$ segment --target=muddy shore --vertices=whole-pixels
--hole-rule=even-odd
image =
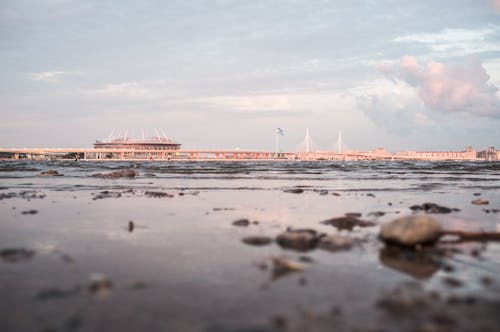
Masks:
[[[377,238],[382,225],[402,216],[430,214],[447,230],[500,232],[500,167],[493,163],[459,164],[341,164],[330,163],[313,166],[306,163],[272,165],[260,164],[205,166],[201,163],[177,165],[88,165],[48,163],[6,163],[0,164],[0,289],[0,331],[13,331],[244,331],[497,331],[500,327],[500,241],[457,241],[451,238],[416,249],[386,245]],[[304,230],[311,235],[304,245],[283,238],[283,233]],[[39,175],[55,168],[57,174]],[[447,210],[425,205],[430,202]],[[109,175],[121,171],[123,176]]]

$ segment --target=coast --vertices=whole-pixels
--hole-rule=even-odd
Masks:
[[[457,241],[453,236],[418,250],[388,246],[378,238],[382,226],[402,216],[426,215],[434,217],[445,230],[500,232],[500,166],[494,162],[413,162],[407,161],[315,162],[293,161],[277,163],[263,161],[238,163],[206,162],[43,162],[18,160],[0,162],[0,241],[1,245],[0,278],[2,291],[0,325],[1,331],[107,331],[112,330],[235,331],[496,331],[499,327],[497,315],[500,308],[500,244],[495,241]],[[307,241],[305,246],[283,239],[298,230]]]

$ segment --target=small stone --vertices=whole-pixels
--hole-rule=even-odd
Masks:
[[[129,232],[133,232],[135,226],[133,221],[129,221],[128,224],[128,230]]]
[[[165,193],[167,192],[151,191],[145,191],[145,195],[146,197],[157,198],[173,198],[174,196],[173,194]]]
[[[250,225],[250,221],[247,219],[239,219],[235,221],[231,224],[234,226],[243,227],[248,227]]]
[[[64,175],[59,173],[55,170],[49,170],[42,172],[38,175],[43,176],[62,176]]]
[[[463,282],[460,280],[456,278],[452,277],[447,277],[443,279],[443,282],[447,285],[455,288],[463,286]]]
[[[418,244],[428,243],[436,241],[440,237],[442,229],[440,224],[432,217],[425,215],[415,215],[411,216],[407,216],[396,219],[382,226],[380,231],[379,238],[388,243],[394,243],[407,246],[414,246]]]
[[[473,196],[479,196],[482,194],[478,192],[475,193],[473,193]]]
[[[309,229],[299,229],[295,230],[289,229],[287,231],[279,234],[275,241],[282,247],[288,249],[292,249],[298,251],[306,251],[314,249],[316,247],[318,240],[318,235],[316,231]]]
[[[333,252],[337,251],[348,250],[352,247],[353,243],[353,241],[349,238],[337,235],[331,235],[327,236],[321,237],[318,243],[318,248],[329,251]]]
[[[489,201],[485,199],[480,198],[478,199],[472,200],[471,203],[475,205],[488,205],[489,203]]]
[[[93,273],[90,278],[91,280],[88,289],[91,293],[94,293],[109,292],[113,286],[113,284],[111,280],[106,276],[102,274],[98,273]]]
[[[132,169],[123,169],[116,171],[106,174],[96,174],[92,175],[92,176],[100,178],[116,178],[125,177],[132,178],[137,176],[138,174],[139,173]]]
[[[242,239],[242,242],[249,245],[258,246],[263,246],[271,244],[273,240],[269,237],[265,236],[249,236]]]
[[[369,197],[375,198],[376,196],[372,193],[367,193],[366,196]]]
[[[369,221],[365,221],[357,218],[349,216],[333,218],[321,222],[322,224],[334,226],[340,230],[347,230],[351,231],[355,226],[363,227],[367,227],[374,226],[375,224]]]
[[[38,213],[38,210],[33,209],[31,210],[22,211],[21,214],[26,215],[33,215]]]
[[[300,194],[304,192],[304,190],[300,188],[293,188],[291,189],[286,189],[282,191],[286,193]]]
[[[368,213],[368,216],[379,217],[384,216],[386,213],[382,211],[376,211]]]
[[[349,213],[345,213],[346,218],[347,217],[359,218],[363,215],[361,213],[357,212],[347,212]]]
[[[341,196],[341,194],[336,192],[333,192],[332,195],[337,197]]]
[[[2,260],[2,261],[10,263],[18,262],[22,261],[26,261],[30,259],[34,256],[35,252],[32,250],[21,248],[10,248],[8,249],[4,249],[0,251],[0,256]]]
[[[449,213],[456,211],[461,211],[458,209],[453,209],[443,206],[441,206],[435,203],[428,203],[430,202],[419,205],[414,205],[410,207],[411,210],[416,211],[424,211],[428,213],[442,214],[446,214]]]

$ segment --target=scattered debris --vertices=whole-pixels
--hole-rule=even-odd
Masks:
[[[249,236],[242,239],[242,242],[249,245],[258,246],[262,246],[271,244],[273,242],[272,238],[265,236]]]
[[[442,232],[441,226],[433,217],[426,215],[413,215],[399,218],[383,225],[382,226],[379,235],[380,239],[388,243],[392,243],[407,246],[414,246],[420,244],[435,242],[441,236]]]
[[[242,218],[244,219],[239,219],[233,222],[232,224],[233,226],[244,227],[248,227],[250,225],[250,221],[247,219]]]
[[[35,252],[32,250],[21,248],[11,248],[7,249],[4,249],[0,251],[0,256],[2,260],[2,261],[10,263],[25,261],[31,260],[30,259],[34,256]]]
[[[500,232],[471,232],[452,230],[443,230],[440,235],[443,236],[454,236],[458,237],[458,240],[445,241],[445,242],[454,243],[464,242],[471,241],[500,241]]]
[[[471,203],[475,205],[487,205],[489,204],[489,200],[484,199],[480,198],[478,199],[472,200]]]
[[[310,229],[296,229],[294,230],[289,228],[287,231],[282,233],[277,236],[276,241],[281,247],[288,249],[292,249],[298,251],[306,251],[314,249],[318,243],[319,237],[318,233],[314,230]]]
[[[332,218],[321,222],[322,224],[329,225],[333,226],[340,230],[347,230],[352,231],[352,230],[355,226],[362,227],[368,227],[376,225],[373,222],[367,221],[362,220],[355,217],[347,216],[345,216],[343,217]]]

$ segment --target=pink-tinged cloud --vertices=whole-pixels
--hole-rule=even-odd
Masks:
[[[415,57],[410,56],[406,56],[401,59],[399,66],[393,72],[395,77],[403,80],[417,89],[420,98],[428,108],[448,113],[457,112],[467,112],[473,114],[496,117],[500,117],[500,103],[499,90],[495,85],[487,83],[490,77],[480,62],[474,59],[469,59],[462,63],[456,63],[448,64],[430,60],[426,65],[420,65]],[[387,76],[387,70],[383,73]]]
[[[500,0],[490,0],[491,3],[494,9],[497,14],[500,14]]]

